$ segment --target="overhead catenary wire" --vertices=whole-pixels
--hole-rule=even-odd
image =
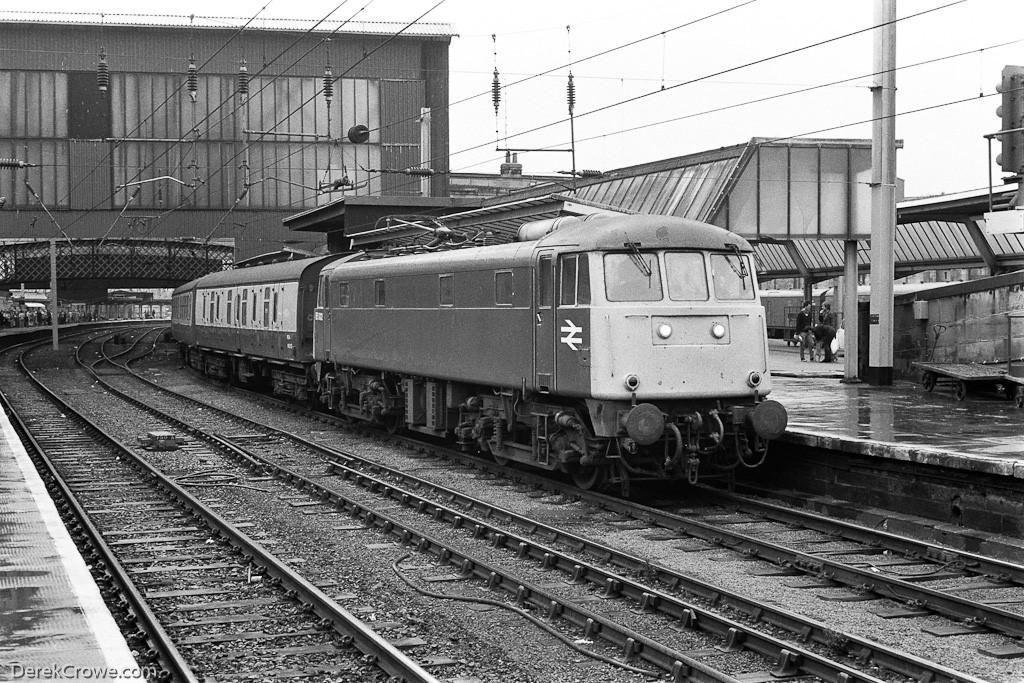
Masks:
[[[714,78],[729,73],[815,48],[881,28],[892,23],[896,23],[915,18],[964,3],[968,0],[956,0],[945,4],[900,17],[890,22],[884,22],[842,34],[711,73],[643,94],[615,102],[580,114],[579,118],[627,104],[650,96]],[[630,42],[574,62],[576,64],[652,38],[663,34],[659,32],[645,38]],[[565,123],[565,118],[510,135],[506,134],[509,139]],[[688,26],[746,5],[756,0],[748,1],[668,30],[675,30],[684,26]],[[548,74],[567,65],[561,65],[504,86],[509,87],[540,76]],[[491,143],[483,143],[449,153],[449,159],[460,154],[486,147]],[[480,94],[449,104],[449,109],[454,105],[481,96]],[[433,167],[439,159],[431,159],[427,162]]]
[[[343,22],[318,43],[310,48],[291,63],[281,73],[265,82],[261,86],[255,93],[257,95],[261,93],[294,67],[303,59],[314,51],[318,47],[326,42],[359,14],[372,4],[373,0],[370,0],[351,16]],[[219,169],[215,172],[211,174],[210,178],[214,177],[241,155],[247,155],[252,145],[250,144],[245,144],[241,152],[236,153]],[[255,75],[259,75],[299,42],[300,38],[295,41],[268,64],[265,62],[263,69]],[[245,197],[249,186],[253,184],[249,182],[248,177],[246,177],[243,191],[229,210],[229,213],[234,210],[240,200]],[[229,101],[233,98],[233,94],[220,103],[220,105],[208,114],[204,122],[214,115],[218,111]],[[172,212],[182,207],[186,202],[182,201],[175,207],[159,215],[157,219],[157,223]],[[349,0],[345,0],[308,31],[307,34],[313,30],[344,4]],[[232,110],[222,116],[217,122],[218,123],[234,113],[235,110]],[[247,164],[245,164],[247,174],[249,170]],[[331,82],[337,80],[332,77]],[[252,95],[247,94],[247,99]],[[259,170],[265,170],[265,166]],[[316,94],[324,91],[319,90]],[[364,55],[363,60],[367,57]],[[153,227],[157,227],[155,223]]]
[[[628,98],[578,114],[578,118],[588,116],[665,92],[764,63],[795,54],[848,38],[892,24],[921,16],[967,2],[967,0],[955,0],[946,4],[901,17],[891,22],[884,22],[778,53],[681,82],[671,86]],[[567,122],[565,118],[516,133],[508,137],[514,138]],[[489,143],[484,143],[449,154],[451,156],[485,147]]]
[[[843,124],[846,125],[854,125],[852,124]],[[661,35],[660,32],[659,35]],[[908,17],[903,17],[906,18]],[[458,153],[457,151],[456,154]],[[763,97],[762,99],[764,99]]]
[[[801,138],[841,129],[875,122],[889,117],[880,116],[871,118],[848,122],[828,127],[785,136],[770,138],[757,142],[758,146],[767,146],[788,140]],[[976,101],[980,98],[992,97],[1001,94],[995,92],[977,96],[972,96],[918,108],[895,113],[891,118],[898,118],[904,116],[942,108]],[[809,181],[807,183],[830,184],[870,184],[869,181]],[[775,181],[763,179],[759,182],[780,182],[795,183],[804,182],[785,178]],[[695,174],[690,176],[683,174],[680,178],[706,177],[703,174],[699,176]]]
[[[719,16],[725,13],[752,3],[757,1],[755,0],[747,0],[747,2],[741,3],[725,9],[685,23],[671,29],[668,29],[668,31],[672,31],[686,26],[690,26],[715,16]],[[667,31],[662,31],[652,35],[638,40],[632,41],[608,50],[606,50],[596,55],[592,55],[582,60],[578,60],[575,64],[601,55],[608,54],[622,48],[642,42],[651,38],[659,36]],[[290,112],[280,121],[274,124],[274,128],[275,126],[280,125],[281,121],[287,120],[289,118],[295,113],[301,109],[301,107],[308,103],[312,98],[309,100],[307,100],[294,110]],[[563,67],[566,65],[562,65],[552,69],[516,82],[516,83],[520,83],[535,77],[545,74]],[[298,153],[304,149],[308,149],[309,145],[305,145],[307,146],[302,146],[293,151],[292,153],[284,156],[283,159],[286,159]],[[431,11],[438,5],[436,5],[422,15],[416,21],[425,16],[427,12]],[[462,151],[468,151],[483,146],[483,145],[482,145],[464,150]],[[274,160],[274,163],[279,163],[283,158],[278,158]],[[437,160],[432,158],[430,162],[432,166]],[[845,36],[840,36],[830,40],[837,40]],[[448,105],[449,109],[453,104],[457,104],[458,103],[453,103]],[[563,119],[555,123],[565,122]],[[814,46],[809,46],[802,49],[807,49]],[[518,133],[515,135],[526,134],[524,133]],[[237,158],[237,154],[231,159]],[[440,5],[443,0],[437,4]],[[965,0],[960,0],[958,1],[962,2]],[[461,152],[457,152],[453,154],[457,154]],[[314,93],[314,98],[317,93]],[[691,80],[686,83],[692,82]],[[863,30],[869,30],[868,28]],[[764,59],[759,61],[765,61]],[[735,68],[741,68],[740,66]],[[549,125],[555,125],[554,123]],[[531,132],[530,130],[525,132]],[[956,3],[950,3],[953,4],[958,4]],[[340,78],[341,76],[337,77]]]
[[[584,61],[615,52],[617,50],[632,46],[650,39],[659,35],[665,32],[670,32],[696,24],[714,17],[722,15],[726,13],[753,3],[758,1],[756,0],[746,0],[746,1],[730,7],[681,24],[666,31],[660,32],[637,40],[631,41],[601,52],[576,61],[575,63],[580,63]],[[549,74],[571,65],[563,64],[537,74],[535,74],[514,83],[518,84],[540,76]],[[455,105],[475,98],[486,93],[481,93],[458,101],[454,103],[450,103],[446,106],[449,110]],[[411,116],[410,118],[397,120],[389,123],[390,126],[399,125],[414,120]],[[284,159],[290,158],[292,156],[309,147],[309,144],[298,148],[289,154],[285,155]],[[427,161],[432,167],[439,159],[433,158]],[[287,114],[286,119],[299,110],[297,109]],[[422,15],[421,18],[438,6],[436,5]],[[274,161],[279,162],[281,158]],[[507,106],[506,108],[506,118],[507,116]],[[440,5],[443,0],[437,4]],[[414,21],[418,22],[419,18]],[[563,118],[560,122],[564,122]],[[475,149],[479,147],[470,148]]]
[[[613,134],[623,134],[627,132],[666,123],[722,111],[729,109],[797,94],[875,75],[865,74],[863,75],[811,86],[798,90],[765,97],[694,113],[660,122],[640,125],[627,129],[617,131]],[[670,86],[666,90],[709,79],[721,74],[728,73],[773,59],[805,50],[881,27],[891,22],[886,22],[876,26],[872,26],[811,44],[770,57],[762,58],[751,62]],[[1010,41],[898,67],[898,70],[929,64],[939,61],[965,56],[981,50],[1003,47],[1023,41]],[[959,0],[947,4],[902,17],[894,21],[899,22],[962,3],[967,0]],[[561,119],[523,132],[514,133],[509,137],[514,137],[564,123],[565,119]],[[629,98],[581,115],[593,113],[639,99]],[[450,156],[486,147],[486,143],[451,152]],[[606,133],[581,139],[580,141],[587,141],[613,135]],[[460,170],[499,160],[495,158],[488,161],[477,162]],[[831,129],[847,127],[858,124],[850,123],[837,126]],[[957,100],[940,106],[957,104],[968,100]],[[554,147],[564,144],[564,140],[547,146]],[[639,97],[645,97],[662,91],[656,90]]]
[[[617,130],[613,133],[607,133],[581,138],[579,142],[585,142],[613,135],[618,135],[698,117],[721,112],[818,90],[868,78],[880,74],[876,73],[864,73],[856,76],[809,86],[785,92],[695,112],[654,122],[647,123]],[[897,71],[917,67],[966,56],[989,49],[1004,47],[1018,43],[1024,43],[1022,39],[939,57],[897,67],[893,71]],[[986,96],[982,91],[977,97]]]
[[[207,65],[234,41],[250,23],[256,19],[274,0],[268,0],[255,15],[251,18],[241,27],[216,51],[198,68],[201,69]],[[136,133],[186,85],[182,82],[173,92],[169,93],[167,97],[145,117],[141,119],[136,126],[126,137],[130,137]],[[102,167],[110,158],[112,151],[105,154],[94,166],[92,170],[87,173],[67,191],[65,199],[69,198],[76,189]],[[72,220],[67,227],[69,228],[87,215],[113,198],[113,194],[101,200]],[[137,178],[137,173],[133,180]]]
[[[304,38],[308,33],[312,31],[338,9],[349,1],[344,0],[340,4],[313,27],[294,41],[277,56],[268,63],[265,62],[263,67],[255,76],[261,75],[268,67],[274,63],[288,51]],[[260,15],[273,0],[268,0],[258,13],[248,20],[248,22],[229,38],[227,42],[202,64],[204,67],[208,64],[218,55],[236,38],[241,35],[242,31]],[[180,84],[166,99],[138,123],[136,127],[128,137],[136,132],[148,121],[181,90],[184,84]],[[147,164],[139,168],[139,169],[132,178],[133,180],[141,176],[144,171],[152,167],[160,160],[170,153],[172,147],[168,147]],[[115,195],[111,194],[95,203],[91,208],[83,211],[77,218],[73,219],[69,227],[86,216],[90,212],[110,201]],[[196,124],[200,125],[205,123],[228,102],[234,98],[234,92],[224,100],[212,111]],[[110,156],[110,152],[95,165],[93,170],[85,176],[69,191],[68,195],[83,182],[104,163]],[[257,94],[275,82],[281,75],[272,78],[257,91]],[[179,208],[188,202],[186,198],[175,208]],[[186,137],[181,137],[177,143],[182,143],[186,142]],[[360,11],[374,1],[372,0],[360,10]],[[226,117],[222,117],[218,122],[223,120]],[[293,64],[287,68],[295,65]]]
[[[352,71],[354,68],[404,33],[407,29],[416,24],[425,16],[447,1],[445,0],[438,0],[435,4],[403,27],[397,32],[391,35],[385,40],[368,52],[364,53],[362,57],[340,74],[333,78],[336,82]],[[321,88],[295,108],[271,126],[271,130],[287,120],[309,103],[318,95],[322,93]],[[236,152],[229,162],[237,158],[241,152]],[[298,152],[293,152],[284,158],[288,158]],[[251,143],[244,146],[245,150],[252,145]],[[308,145],[300,147],[300,150],[308,148]]]

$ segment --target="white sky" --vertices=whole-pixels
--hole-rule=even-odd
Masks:
[[[422,20],[451,23],[455,33],[450,50],[452,171],[497,172],[502,155],[495,151],[495,115],[490,96],[496,33],[497,65],[504,88],[498,123],[502,147],[568,147],[570,137],[566,101],[566,67],[516,86],[515,81],[568,63],[567,24],[570,28],[576,94],[577,168],[604,170],[742,143],[753,137],[813,136],[871,138],[870,124],[839,127],[871,118],[872,35],[869,31],[748,67],[743,65],[872,26],[875,0],[678,0],[511,0],[444,0]],[[896,136],[905,143],[898,155],[898,175],[906,180],[907,196],[958,192],[987,186],[987,143],[981,135],[999,130],[998,96],[991,96],[1005,64],[1024,64],[1024,3],[1019,0],[897,0],[897,47],[897,88],[897,112],[937,107],[897,117]],[[164,14],[251,17],[267,5],[260,17],[319,19],[329,14],[335,20],[410,21],[435,5],[438,0],[350,0],[339,8],[340,0],[182,0],[159,9]],[[571,168],[569,154],[533,152],[519,155],[525,173],[548,173]],[[70,0],[35,0],[30,10],[82,12],[82,4]],[[712,113],[708,111],[844,79],[850,82]],[[101,10],[108,14],[141,12],[137,0],[104,0]],[[651,35],[656,37],[595,59],[583,59]],[[647,98],[592,114],[586,113],[648,93]],[[674,31],[678,26],[724,10],[723,14]],[[969,53],[920,67],[911,64]],[[993,172],[997,185],[1002,175],[997,166]]]

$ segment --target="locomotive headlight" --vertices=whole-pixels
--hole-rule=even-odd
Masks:
[[[748,385],[755,388],[760,385],[762,381],[762,377],[760,373],[756,371],[753,371],[749,373],[747,380]]]
[[[672,334],[672,326],[666,323],[663,323],[658,326],[657,331],[658,336],[663,339],[668,339]]]
[[[721,339],[726,335],[726,330],[724,326],[720,323],[715,323],[711,329],[711,334],[717,339]]]

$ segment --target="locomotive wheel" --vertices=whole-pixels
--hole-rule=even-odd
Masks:
[[[492,451],[491,456],[495,463],[502,467],[507,467],[510,461],[509,458],[501,456],[497,454]]]
[[[954,390],[954,394],[957,400],[961,401],[965,399],[967,395],[967,384],[964,380],[959,380],[955,383]]]
[[[936,373],[929,371],[925,371],[922,378],[922,384],[924,389],[929,392],[933,390],[936,384]]]
[[[593,490],[601,488],[605,483],[607,476],[607,472],[606,468],[593,466],[583,466],[575,465],[571,471],[571,475],[574,482],[579,488],[586,490]]]

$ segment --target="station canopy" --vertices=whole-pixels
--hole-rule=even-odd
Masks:
[[[754,245],[760,278],[799,277],[817,281],[843,274],[844,241],[857,239],[859,267],[869,268],[871,141],[858,139],[786,139],[755,138],[744,144],[610,171],[599,177],[544,184],[504,197],[487,200],[477,208],[450,213],[438,219],[444,226],[465,234],[472,232],[498,242],[514,240],[518,226],[527,221],[570,215],[648,213],[683,217],[714,224],[746,237]],[[991,200],[997,209],[1009,202],[1012,190],[999,191],[990,199],[987,190],[900,202],[897,207],[895,258],[897,277],[935,268],[986,267],[993,273],[1024,268],[1024,240],[1021,235],[988,235],[982,217]],[[346,233],[354,246],[410,244],[432,233],[437,223],[401,217]]]

